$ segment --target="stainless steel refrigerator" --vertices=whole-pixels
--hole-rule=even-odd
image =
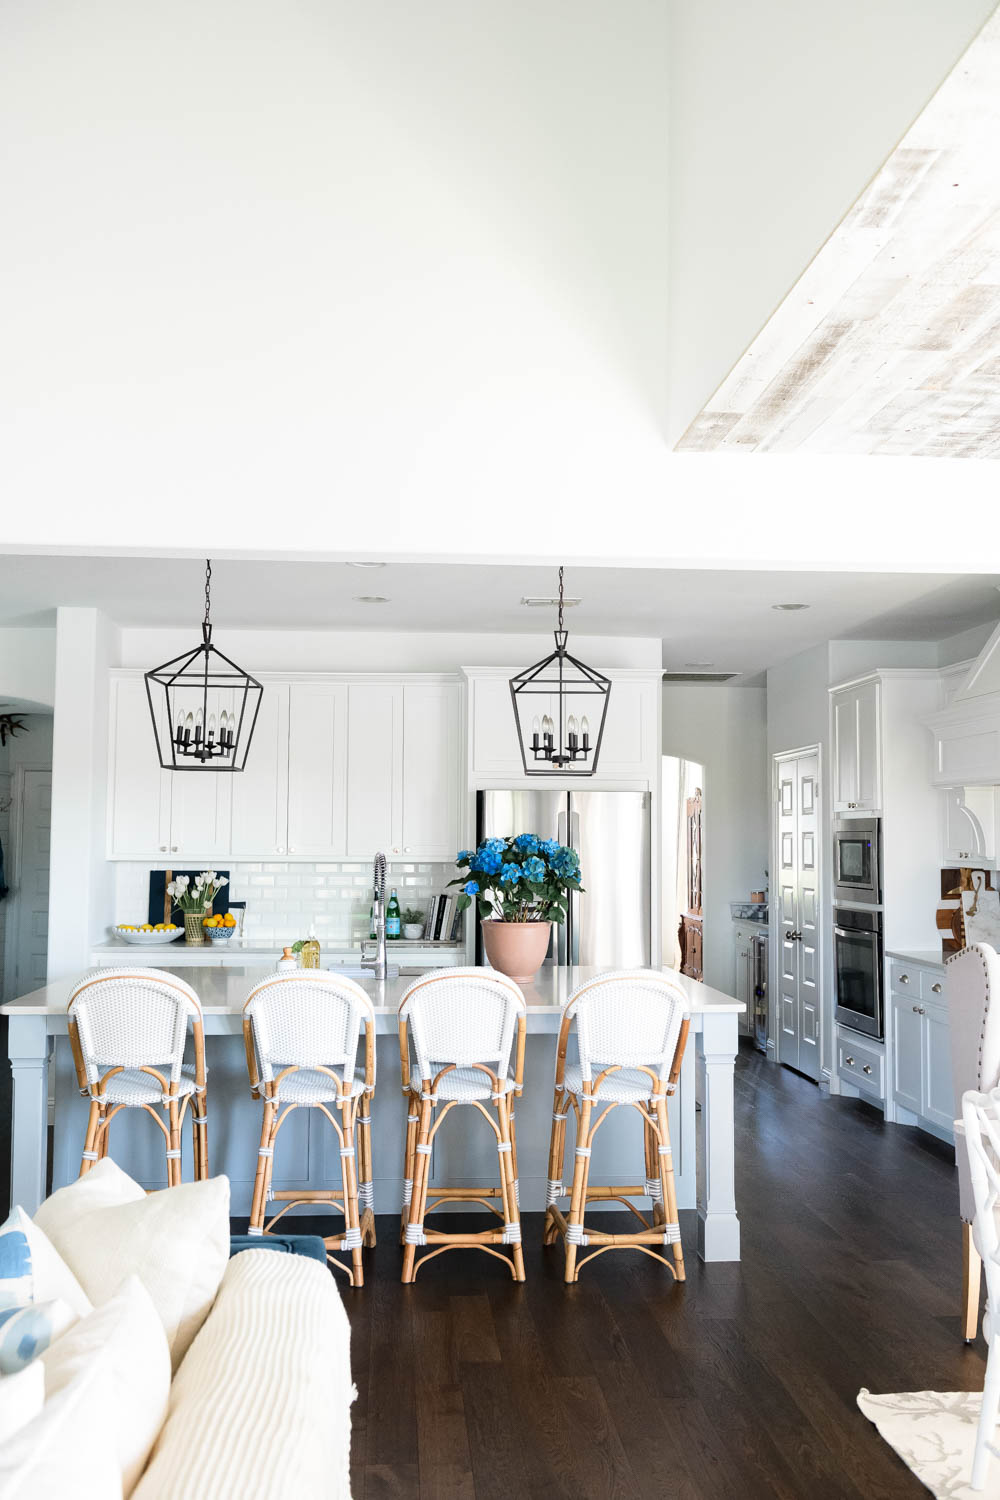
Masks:
[[[532,833],[571,846],[579,853],[584,891],[571,895],[566,923],[555,924],[546,963],[633,967],[649,965],[651,950],[651,834],[649,793],[626,791],[562,791],[533,789],[479,791],[477,799],[477,839]],[[477,959],[482,962],[482,937],[477,925]]]

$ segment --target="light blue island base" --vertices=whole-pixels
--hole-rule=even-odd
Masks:
[[[678,1092],[669,1109],[680,1209],[698,1209],[698,1250],[705,1260],[738,1260],[740,1249],[734,1185],[733,1065],[738,1042],[739,1002],[683,976],[677,976],[690,997],[692,1029]],[[79,1094],[68,1041],[65,1009],[72,983],[62,980],[2,1007],[10,1018],[9,1048],[14,1088],[12,1199],[31,1213],[45,1195],[48,1096],[54,1097],[53,1189],[76,1179],[89,1107]],[[262,1108],[250,1095],[242,1038],[242,1005],[248,991],[267,969],[208,967],[178,971],[198,992],[204,1008],[207,1053],[210,1171],[230,1177],[233,1216],[249,1214]],[[516,1109],[521,1207],[526,1211],[544,1211],[556,1041],[562,1004],[573,988],[597,971],[565,967],[545,970],[524,990],[529,1009],[524,1094]],[[364,980],[377,1010],[377,1083],[372,1115],[376,1213],[398,1213],[401,1207],[405,1104],[401,1093],[396,1012],[409,978],[382,983]],[[333,1130],[317,1111],[297,1110],[282,1129],[274,1164],[274,1188],[313,1188],[339,1182],[339,1146]],[[442,1124],[432,1161],[432,1182],[471,1187],[493,1183],[497,1168],[493,1132],[471,1111],[454,1111]],[[644,1179],[641,1121],[636,1111],[623,1107],[614,1112],[595,1139],[591,1181],[627,1184]],[[161,1132],[141,1111],[126,1111],[110,1127],[111,1156],[148,1189],[167,1185]],[[192,1175],[190,1133],[186,1125],[183,1144],[185,1181]]]

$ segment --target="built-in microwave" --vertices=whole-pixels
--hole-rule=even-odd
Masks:
[[[882,969],[883,957],[881,912],[848,908],[834,908],[834,967],[836,998],[836,1019],[841,1024],[880,1040],[883,1036]]]
[[[835,902],[881,906],[882,899],[880,829],[880,819],[875,818],[837,820],[833,826],[833,898]]]

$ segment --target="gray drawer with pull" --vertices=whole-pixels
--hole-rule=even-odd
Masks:
[[[946,1005],[944,973],[939,970],[926,968],[892,956],[889,961],[890,989],[901,995],[906,995],[935,1004]]]
[[[840,1032],[837,1038],[838,1064],[838,1075],[844,1081],[882,1100],[885,1096],[885,1085],[884,1048],[864,1037]]]

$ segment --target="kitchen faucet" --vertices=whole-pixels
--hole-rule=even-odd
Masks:
[[[386,872],[386,861],[383,852],[377,852],[373,862],[373,911],[376,937],[374,956],[368,957],[366,953],[368,940],[362,939],[362,950],[361,967],[373,969],[373,977],[379,981],[384,981],[387,976],[386,923],[385,898]]]

